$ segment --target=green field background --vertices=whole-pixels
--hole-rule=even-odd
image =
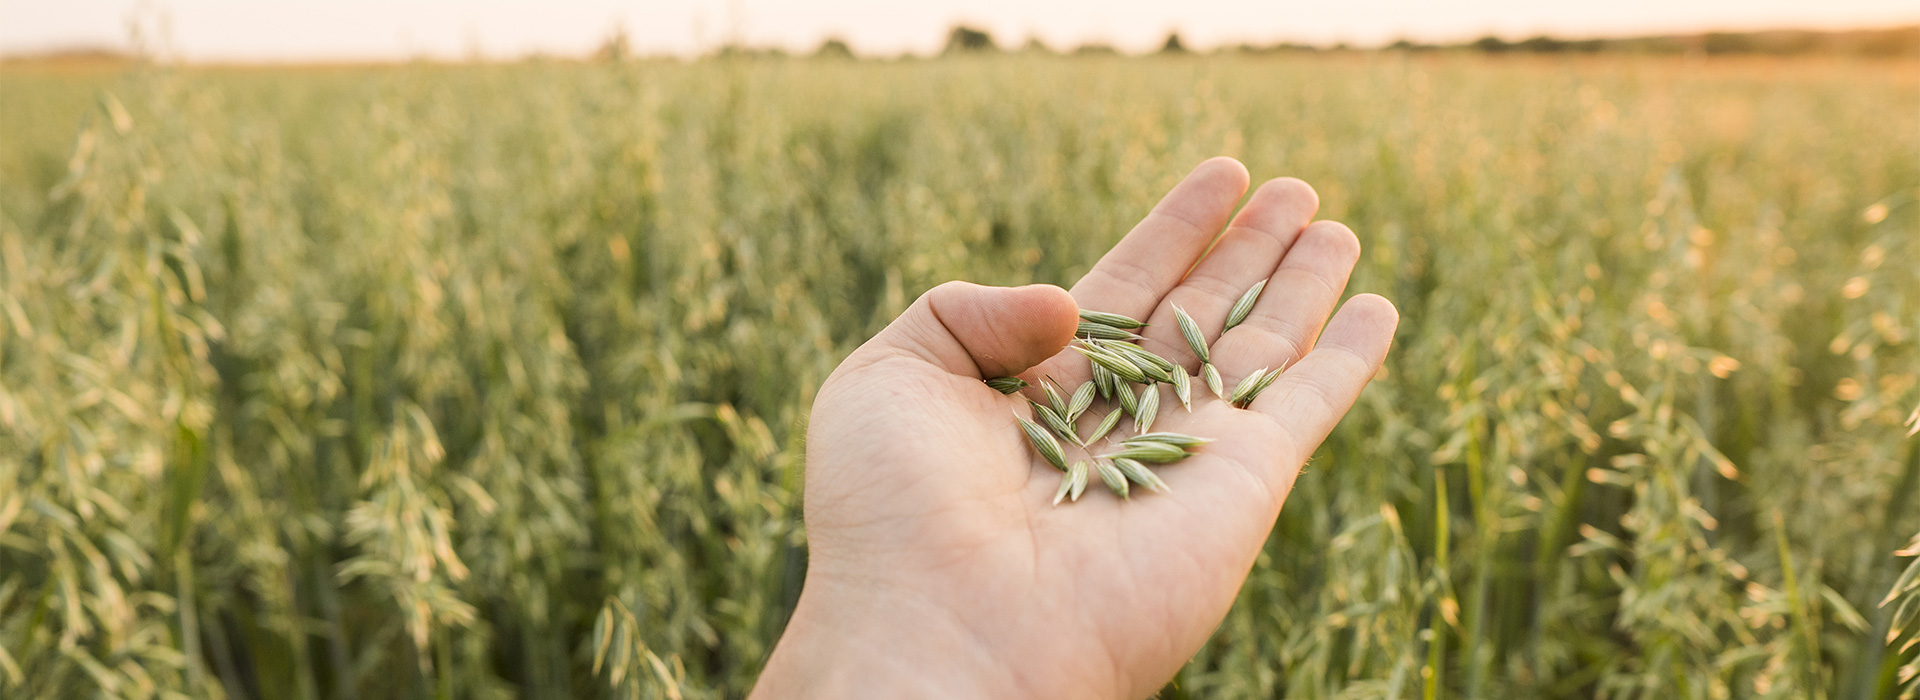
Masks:
[[[1189,168],[1213,154],[1239,157],[1257,178],[1303,177],[1366,247],[1349,291],[1385,294],[1404,314],[1388,365],[1303,473],[1235,608],[1162,697],[1887,698],[1916,664],[1916,588],[1882,606],[1910,560],[1895,555],[1920,528],[1920,445],[1904,424],[1920,399],[1920,72],[1914,60],[1477,57],[1460,53],[1152,58],[1003,56],[885,62],[786,59],[271,68],[0,66],[0,697],[738,698],[750,687],[798,594],[807,558],[799,505],[805,420],[814,390],[842,357],[939,281],[1071,284]]]

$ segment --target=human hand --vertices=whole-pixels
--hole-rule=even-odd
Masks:
[[[1356,295],[1328,322],[1360,251],[1354,233],[1335,222],[1308,223],[1318,207],[1314,191],[1296,179],[1265,182],[1206,255],[1249,183],[1245,168],[1230,158],[1203,162],[1069,292],[1050,285],[996,288],[953,282],[932,289],[837,368],[816,397],[808,436],[804,512],[811,555],[802,597],[754,692],[758,697],[1146,697],[1163,685],[1200,648],[1226,614],[1275,521],[1297,473],[1381,365],[1397,323],[1395,308],[1377,295]],[[1052,377],[1069,391],[1090,377],[1087,360],[1064,347],[1073,335],[1078,307],[1147,319],[1143,346],[1196,372],[1199,364],[1181,339],[1170,307],[1177,304],[1199,321],[1228,387],[1258,368],[1286,366],[1286,373],[1246,409],[1236,409],[1196,384],[1191,414],[1165,394],[1154,428],[1217,439],[1194,457],[1156,469],[1172,491],[1119,500],[1093,487],[1076,504],[1051,505],[1061,474],[1030,450],[1014,419],[1029,412],[1021,396],[1003,396],[980,381],[995,376]],[[1229,307],[1253,283],[1269,278],[1268,285],[1248,320],[1221,335]],[[1082,420],[1082,433],[1105,412],[1097,404]]]

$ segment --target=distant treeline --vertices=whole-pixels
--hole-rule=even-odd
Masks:
[[[1820,54],[1891,56],[1920,54],[1920,26],[1883,29],[1838,31],[1781,30],[1746,32],[1721,32],[1600,39],[1564,39],[1548,36],[1538,36],[1518,41],[1509,41],[1489,35],[1465,44],[1423,44],[1402,40],[1386,48],[1398,50],[1466,49],[1484,52],[1559,53],[1602,52],[1741,54],[1785,55]]]
[[[1245,43],[1217,48],[1213,53],[1272,53],[1367,50],[1396,51],[1442,51],[1494,53],[1616,53],[1746,55],[1787,55],[1920,56],[1920,25],[1890,28],[1836,31],[1780,30],[1741,32],[1715,32],[1611,38],[1569,39],[1543,35],[1514,41],[1491,35],[1459,43],[1428,43],[1403,39],[1378,48],[1281,42],[1270,44]],[[1009,52],[1068,54],[1117,54],[1115,47],[1097,42],[1059,51],[1034,38],[1016,48],[1000,45],[987,30],[962,25],[951,28],[942,54]],[[845,41],[830,37],[813,54],[825,57],[852,57],[856,55]],[[1158,53],[1187,53],[1192,52],[1176,31],[1165,38]],[[723,49],[723,53],[780,53],[776,50]]]
[[[1341,43],[1324,45],[1290,42],[1263,44],[1244,43],[1213,48],[1213,54],[1262,54],[1363,51],[1434,52],[1474,52],[1490,54],[1561,54],[1606,53],[1735,55],[1831,55],[1881,57],[1920,57],[1920,25],[1889,28],[1829,31],[1791,29],[1743,32],[1713,32],[1609,38],[1569,39],[1543,35],[1514,41],[1491,35],[1465,42],[1431,43],[1402,39],[1380,47],[1362,47]],[[1017,46],[1000,44],[987,30],[959,24],[949,30],[941,55],[1004,53],[1067,55],[1117,55],[1122,52],[1108,44],[1095,42],[1064,49],[1053,47],[1034,37]],[[78,47],[36,53],[0,57],[0,62],[111,63],[137,61],[140,57],[112,48]],[[615,32],[591,56],[600,60],[623,60],[641,55],[623,32]],[[808,54],[814,57],[848,59],[886,57],[859,54],[842,38],[829,37]],[[795,55],[784,48],[727,45],[714,52],[720,56],[785,57]],[[1154,54],[1194,54],[1178,32],[1170,32]]]

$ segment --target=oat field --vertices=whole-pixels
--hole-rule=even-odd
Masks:
[[[1190,167],[1210,155],[1235,155],[1259,178],[1301,176],[1366,245],[1351,288],[1394,299],[1405,316],[1386,368],[1303,474],[1234,610],[1162,698],[1889,698],[1920,685],[1920,438],[1910,435],[1920,389],[1920,70],[1917,61],[1349,54],[1151,58],[1003,56],[888,62],[789,59],[255,68],[0,66],[0,695],[9,698],[723,698],[745,694],[795,602],[807,561],[799,508],[805,417],[814,391],[839,359],[939,281],[1070,284]]]

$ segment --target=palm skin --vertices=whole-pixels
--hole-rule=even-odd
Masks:
[[[950,282],[929,292],[834,371],[816,399],[809,434],[805,505],[811,559],[801,601],[755,692],[759,696],[1145,697],[1165,683],[1202,644],[1224,616],[1265,540],[1300,467],[1382,362],[1397,317],[1379,297],[1358,296],[1320,333],[1359,252],[1352,233],[1332,222],[1308,223],[1318,202],[1302,182],[1278,179],[1264,185],[1201,260],[1248,184],[1245,169],[1219,157],[1202,164],[1070,292],[1043,285],[1007,289]],[[1014,422],[1029,411],[1022,396],[1003,396],[980,381],[993,376],[1051,377],[1070,390],[1088,377],[1087,360],[1066,348],[1080,307],[1147,318],[1144,346],[1197,372],[1199,364],[1179,338],[1170,313],[1175,303],[1199,320],[1229,386],[1255,368],[1288,365],[1289,371],[1248,409],[1232,408],[1195,381],[1191,413],[1164,387],[1155,428],[1217,439],[1192,458],[1157,469],[1172,491],[1116,499],[1095,481],[1077,504],[1051,505],[1061,475],[1030,449]],[[1260,278],[1271,281],[1249,320],[1224,335],[1219,332],[1233,299]],[[1081,420],[1082,435],[1115,404],[1098,400]],[[1069,461],[1087,454],[1067,444]]]

